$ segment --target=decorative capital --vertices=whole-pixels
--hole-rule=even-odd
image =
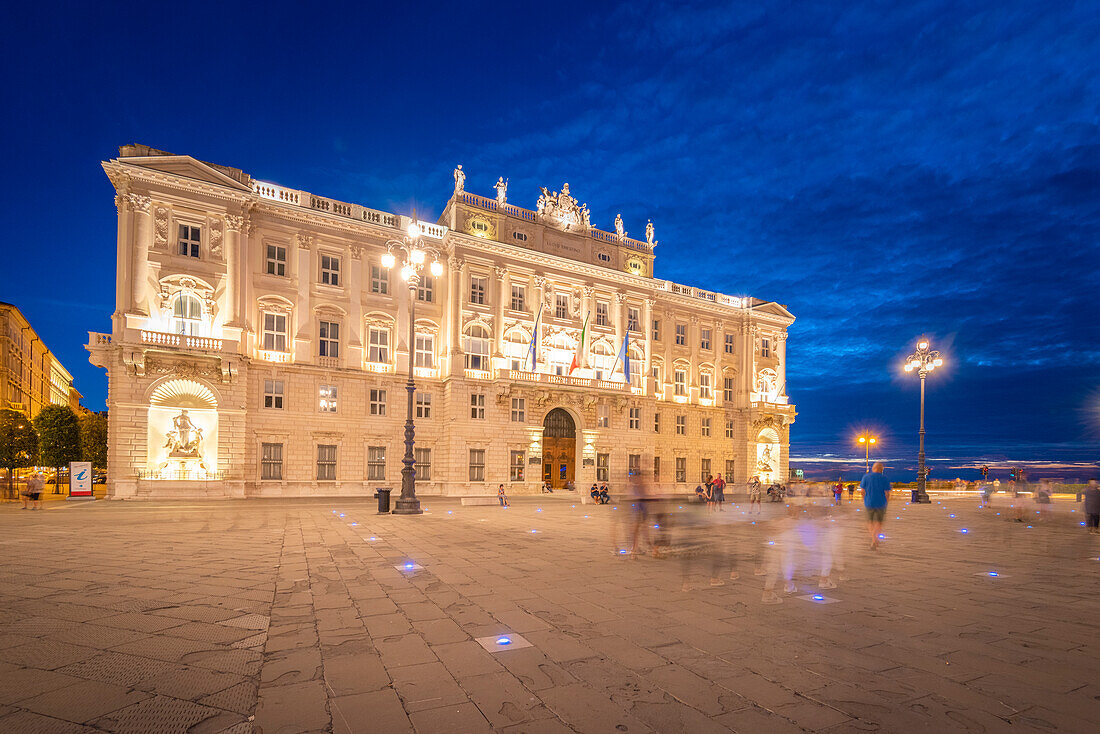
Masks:
[[[589,285],[585,285],[581,287],[581,292],[585,298],[590,298],[594,295],[595,291],[594,287]]]
[[[547,278],[543,276],[534,276],[534,282],[536,287],[541,289],[546,287],[548,282]]]
[[[353,259],[357,260],[361,259],[363,247],[359,245],[352,245],[348,248]]]
[[[615,301],[620,305],[624,303],[627,297],[626,293],[620,291],[616,291],[614,295]]]
[[[131,193],[127,195],[127,200],[131,208],[138,213],[149,213],[151,204],[151,197]]]
[[[225,217],[226,227],[229,231],[240,232],[245,224],[245,217],[238,215],[227,214]]]
[[[452,256],[451,261],[452,268],[457,271],[461,271],[465,267],[466,263],[464,259],[460,257]]]
[[[304,233],[298,233],[296,236],[296,242],[298,247],[302,249],[311,250],[314,243],[312,236]]]
[[[509,272],[507,267],[495,267],[494,270],[495,274],[498,279],[503,279],[507,276]]]

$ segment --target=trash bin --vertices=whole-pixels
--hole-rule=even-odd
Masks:
[[[388,514],[390,511],[390,500],[391,488],[377,488],[374,496],[378,499],[378,514]]]
[[[920,502],[919,497],[919,492],[917,489],[913,489],[911,495],[911,503],[916,504]]]

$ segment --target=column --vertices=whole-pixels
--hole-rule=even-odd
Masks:
[[[116,255],[117,268],[116,287],[116,310],[113,316],[114,322],[113,330],[116,337],[121,338],[125,322],[123,315],[130,307],[131,295],[128,290],[128,285],[132,280],[132,265],[128,250],[132,228],[132,216],[128,196],[120,191],[115,198],[117,218]]]
[[[240,283],[241,279],[240,264],[241,260],[240,243],[241,238],[240,231],[244,222],[244,217],[230,214],[225,217],[226,228],[224,248],[226,263],[225,312],[222,322],[226,326],[238,326],[240,317]]]
[[[714,362],[714,372],[712,386],[712,390],[714,397],[714,405],[723,405],[721,398],[724,381],[723,370],[723,361],[725,354],[725,346],[723,328],[723,321],[717,320],[711,324],[712,334],[712,346],[715,355]]]
[[[362,247],[358,245],[353,245],[349,248],[350,258],[347,286],[349,297],[349,310],[347,342],[348,353],[345,365],[361,368],[363,364],[363,343],[362,336],[363,322],[361,301],[363,288],[362,284],[363,278]]]
[[[131,295],[130,310],[136,314],[149,315],[148,296],[148,252],[152,244],[151,197],[129,194],[128,199],[133,212],[134,230],[132,245],[133,264],[131,276]]]
[[[785,350],[785,345],[787,338],[787,332],[783,331],[776,335],[776,351],[778,362],[776,367],[779,395],[786,395],[785,371],[786,367]]]
[[[505,305],[510,300],[510,276],[506,267],[495,267],[493,271],[496,281],[499,285],[497,301],[493,305],[494,321],[493,344],[493,358],[503,358],[503,316]],[[501,367],[498,363],[495,367]]]
[[[535,276],[534,280],[537,292],[537,302],[533,310],[533,316],[536,322],[543,323],[547,315],[544,308],[545,304],[548,282],[546,278],[542,276]],[[537,352],[539,356],[538,362],[542,361],[543,351],[539,342]],[[543,321],[539,321],[539,313],[542,312]],[[539,365],[537,362],[535,366],[535,371],[539,371]],[[530,367],[529,363],[526,368]]]
[[[655,304],[655,299],[647,297],[644,301],[643,315],[644,353],[643,378],[643,385],[649,386],[652,370],[652,339],[653,331],[652,327],[653,311],[653,307]],[[647,388],[647,392],[652,395],[652,391]]]
[[[621,349],[626,331],[625,307],[626,294],[622,292],[616,291],[613,298],[614,318],[614,325],[616,337],[616,353]],[[626,370],[625,362],[618,366],[623,370],[624,382],[629,383],[629,375]]]
[[[463,367],[462,356],[463,358],[461,323],[463,286],[466,275],[466,261],[460,257],[452,256],[450,260],[450,276],[447,297],[447,302],[449,310],[449,332],[448,339],[450,374],[462,374]]]
[[[697,403],[699,396],[699,374],[702,357],[700,347],[701,328],[699,316],[691,313],[687,337],[690,350],[690,362],[688,390],[689,402]]]
[[[298,294],[296,306],[297,327],[295,333],[294,358],[297,362],[312,362],[312,339],[314,322],[310,300],[310,285],[315,272],[312,255],[313,240],[311,236],[299,233],[296,238],[297,248],[297,278]]]
[[[581,287],[582,298],[581,309],[581,320],[582,326],[586,318],[587,320],[589,331],[588,341],[589,343],[582,352],[581,356],[580,367],[587,369],[589,366],[588,358],[589,354],[589,346],[591,342],[591,330],[594,324],[594,297],[595,289],[591,286],[586,285]]]

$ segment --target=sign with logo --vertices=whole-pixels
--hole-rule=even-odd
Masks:
[[[70,462],[70,497],[93,497],[92,484],[92,466],[91,462]]]

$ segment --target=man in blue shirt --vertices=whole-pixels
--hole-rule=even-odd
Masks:
[[[871,536],[871,549],[877,549],[891,489],[891,485],[888,479],[883,475],[884,465],[880,462],[876,462],[868,473],[861,479],[860,486],[863,495],[865,508],[868,515],[868,526]]]

